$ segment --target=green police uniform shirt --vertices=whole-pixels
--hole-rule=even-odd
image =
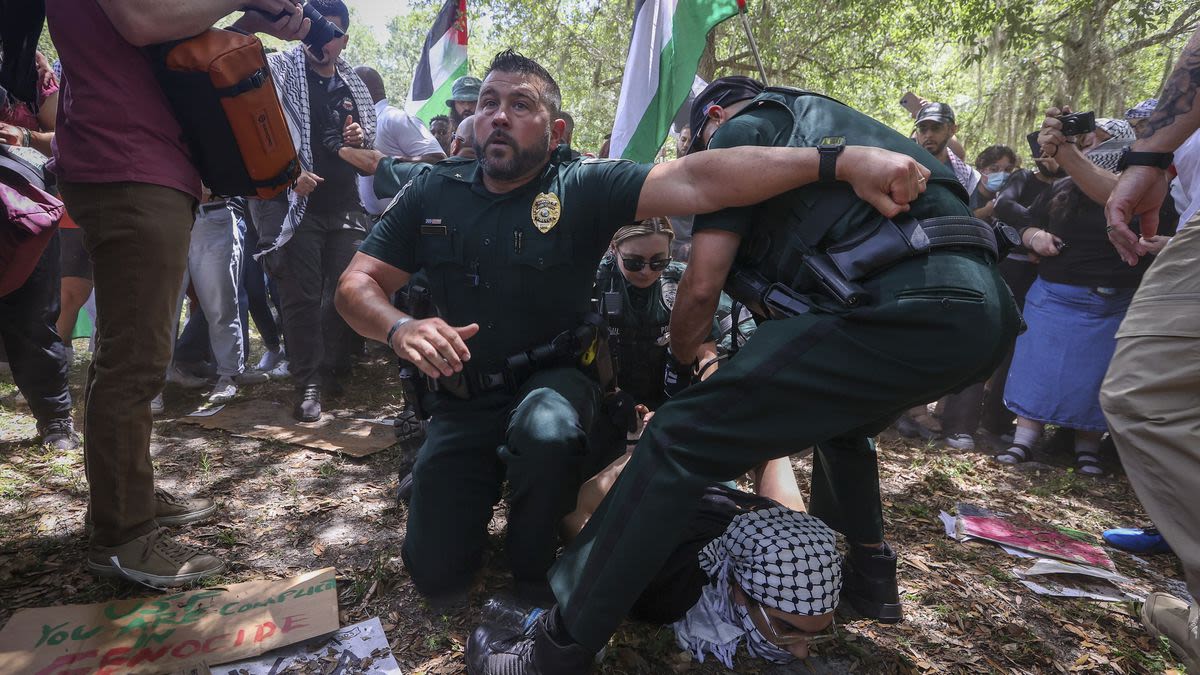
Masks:
[[[640,191],[651,166],[618,160],[581,159],[565,163],[551,163],[530,183],[504,194],[491,194],[482,183],[482,171],[477,161],[443,161],[408,182],[360,248],[362,252],[409,273],[426,272],[439,316],[453,327],[479,323],[481,332],[467,341],[473,366],[485,372],[499,371],[507,357],[545,343],[563,331],[576,328],[591,307],[595,269],[617,228],[634,221]]]
[[[746,146],[785,147],[816,147],[823,136],[844,136],[846,145],[878,145],[873,142],[854,142],[860,133],[867,137],[896,137],[888,149],[908,154],[933,172],[928,188],[912,205],[911,214],[918,218],[948,215],[969,215],[965,197],[951,172],[922,148],[872,119],[838,102],[817,95],[803,96],[798,104],[804,111],[803,119],[794,118],[795,113],[776,101],[759,99],[720,126],[710,140],[709,147],[713,149]],[[696,216],[692,234],[708,229],[728,231],[746,238],[754,224],[792,218],[797,211],[792,207],[807,208],[816,192],[838,188],[815,184],[798,188],[756,205],[732,208]],[[848,219],[853,222],[864,222],[878,213],[866,203],[858,201]],[[794,131],[804,137],[806,142],[793,143]],[[835,240],[848,233],[835,230],[829,233]],[[850,190],[847,183],[838,183],[841,189]],[[793,129],[800,124],[804,129]]]
[[[425,163],[406,162],[394,157],[384,157],[380,161],[373,179],[372,187],[377,198],[391,200],[407,182],[416,176],[432,168],[432,165]]]

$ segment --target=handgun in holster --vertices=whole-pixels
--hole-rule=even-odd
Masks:
[[[428,415],[423,406],[421,398],[424,387],[424,382],[421,372],[413,363],[403,358],[399,358],[398,363],[400,388],[405,402],[405,407],[410,410],[421,420],[427,419]],[[406,289],[399,292],[396,305],[415,319],[429,318],[434,315],[431,291],[427,287],[410,282]]]

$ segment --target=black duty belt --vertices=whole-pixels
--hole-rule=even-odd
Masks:
[[[883,218],[872,228],[865,230],[863,234],[830,246],[824,254],[845,279],[852,282],[860,280],[906,258],[919,256],[940,249],[976,249],[986,251],[994,262],[1001,258],[993,228],[982,220],[966,216],[945,216],[920,220],[902,215],[891,219]]]
[[[228,210],[228,200],[221,200],[217,201],[209,202],[199,205],[199,211],[200,215],[207,215],[213,212],[221,210]]]
[[[428,377],[424,378],[430,391],[446,393],[456,398],[469,399],[497,391],[506,391],[513,394],[519,386],[506,371],[486,372],[481,372],[469,366],[465,366],[463,370],[451,376],[434,379]]]

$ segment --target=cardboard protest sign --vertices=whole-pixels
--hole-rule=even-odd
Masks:
[[[227,663],[337,630],[338,624],[336,584],[333,567],[283,580],[246,582],[222,588],[197,589],[158,597],[120,600],[89,605],[72,605],[19,610],[0,632],[0,673],[30,673],[40,675],[90,675],[94,673],[158,673],[184,670],[187,665]]]

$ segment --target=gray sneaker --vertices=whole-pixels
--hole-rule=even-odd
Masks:
[[[206,387],[209,384],[207,379],[195,376],[185,372],[173,364],[167,369],[166,381],[182,388],[189,389],[197,389]]]
[[[155,487],[155,520],[161,526],[168,526],[181,525],[201,521],[211,516],[217,509],[217,505],[213,500],[204,498],[184,498],[176,496],[161,488]]]
[[[158,528],[127,543],[111,547],[93,546],[89,549],[87,564],[88,570],[99,576],[118,577],[157,587],[167,587],[185,585],[224,571],[224,564],[216,558],[168,536],[162,528]]]
[[[152,415],[157,416],[163,414],[165,410],[165,405],[162,392],[160,392],[151,400],[150,407]]]
[[[260,384],[268,381],[270,377],[268,373],[257,369],[248,369],[237,375],[233,376],[233,381],[240,385]]]

